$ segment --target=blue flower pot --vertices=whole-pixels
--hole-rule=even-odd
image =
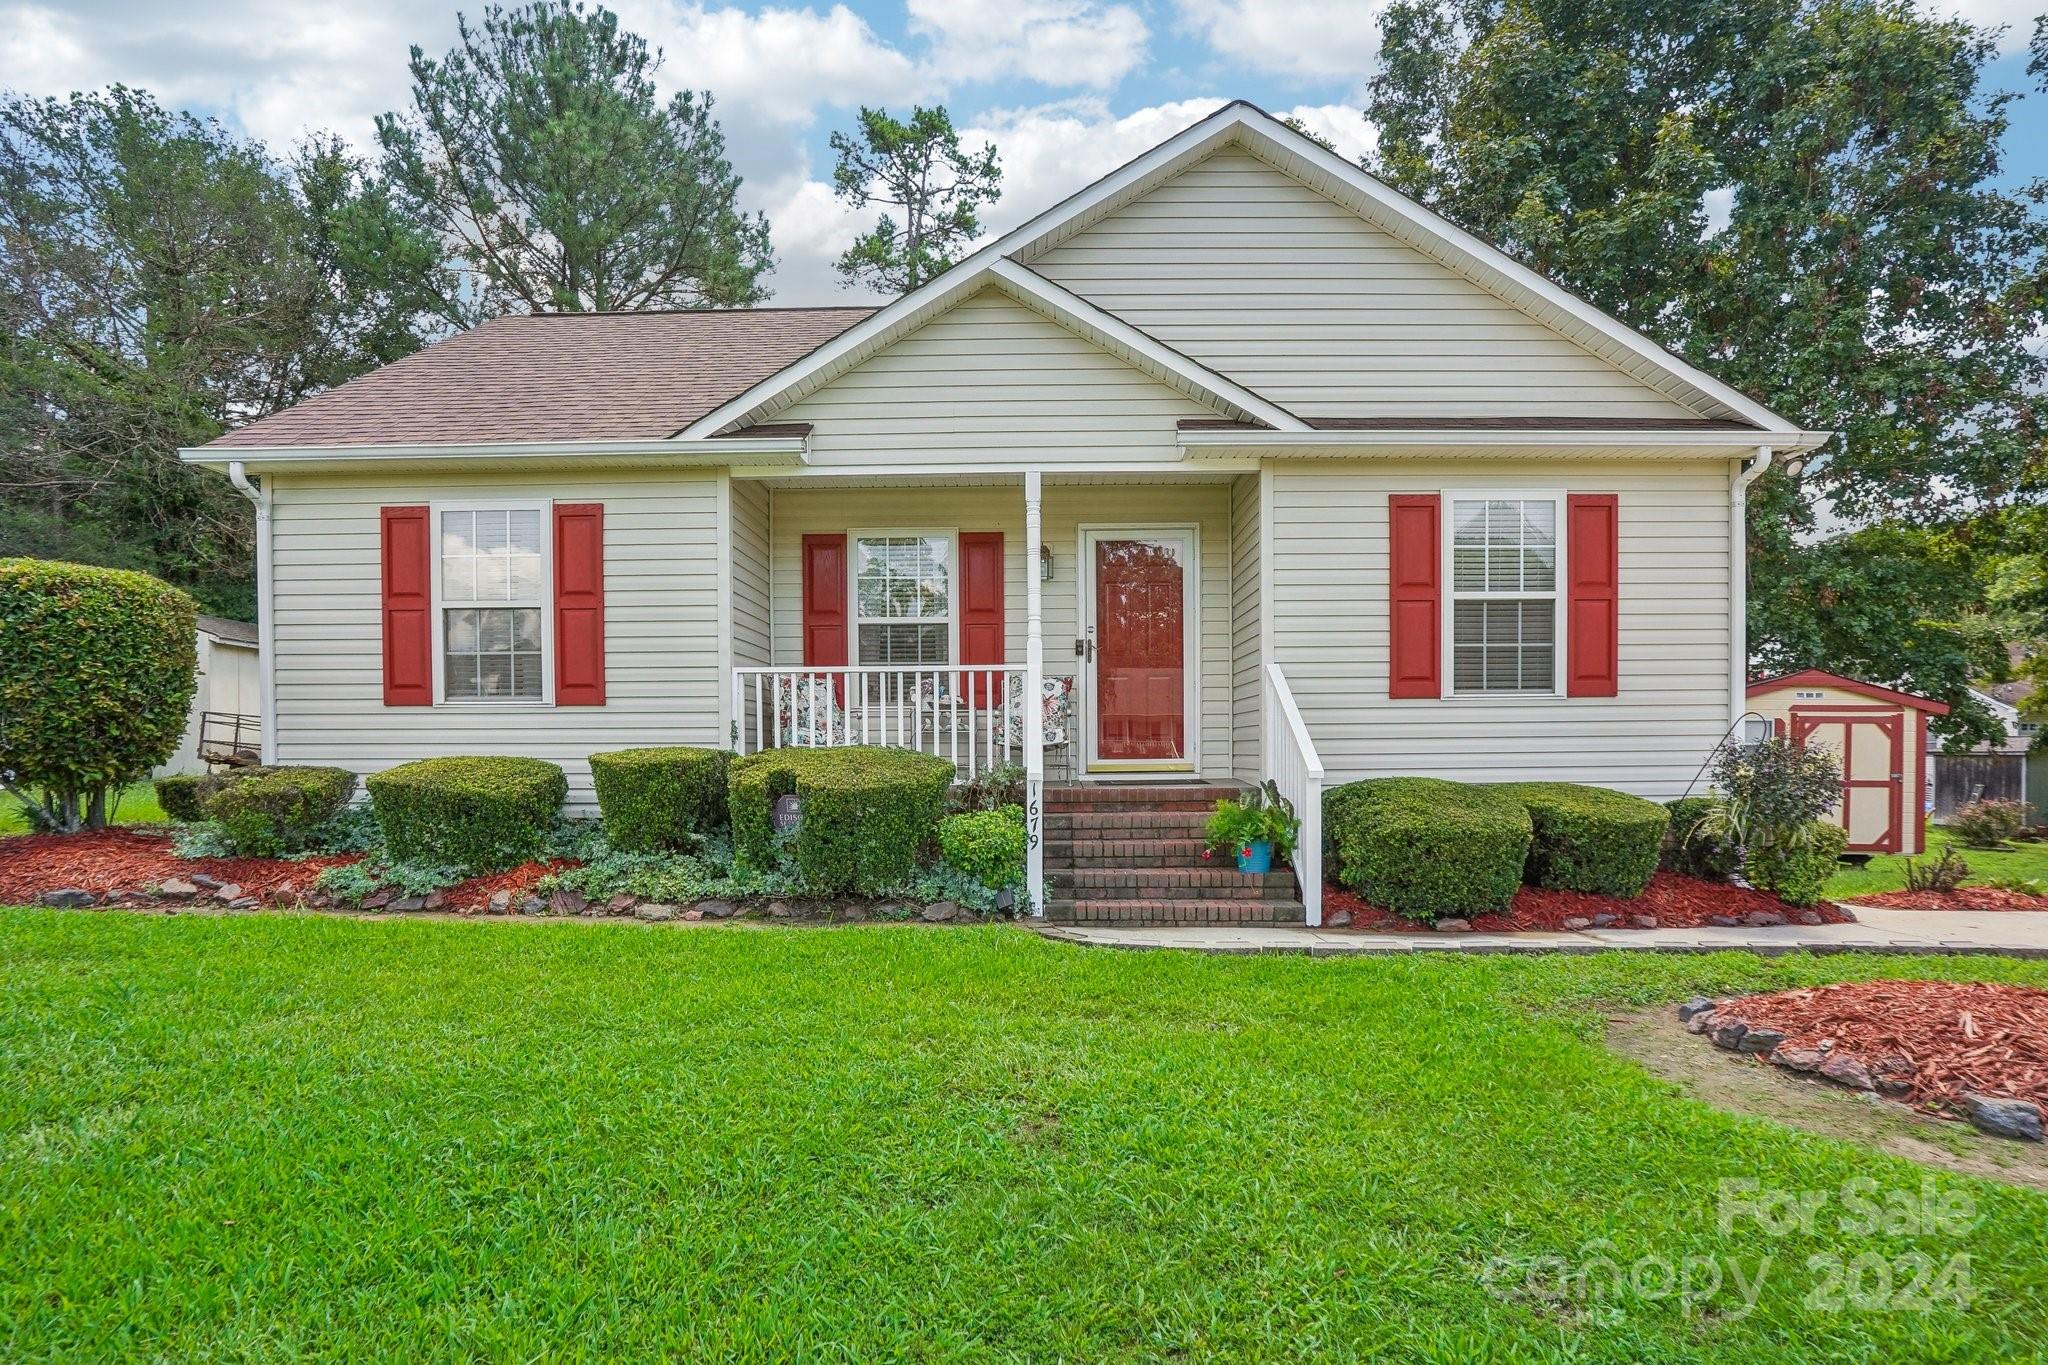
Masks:
[[[1249,874],[1264,874],[1271,871],[1273,846],[1271,841],[1259,840],[1240,848],[1236,860],[1239,872]]]

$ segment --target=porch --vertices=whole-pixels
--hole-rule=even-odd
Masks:
[[[1109,475],[1030,473],[881,478],[799,474],[730,479],[726,575],[732,626],[725,701],[730,745],[740,754],[781,747],[886,744],[942,756],[966,782],[1007,764],[1024,769],[1034,910],[1044,913],[1046,784],[1258,783],[1275,778],[1304,816],[1303,893],[1311,918],[1318,912],[1320,767],[1280,675],[1263,652],[1260,475],[1235,470]]]

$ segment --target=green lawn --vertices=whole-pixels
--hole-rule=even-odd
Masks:
[[[162,823],[168,818],[159,806],[151,782],[141,782],[124,789],[117,802],[112,822],[118,824]],[[26,832],[28,826],[26,815],[19,801],[9,794],[0,793],[0,835]]]
[[[1957,848],[1958,855],[1969,864],[1972,874],[1965,884],[1975,884],[1997,879],[2013,878],[2048,881],[2048,842],[2012,844],[2010,851],[1985,851]],[[1824,894],[1837,900],[1905,888],[1904,857],[1878,855],[1862,868],[1845,867],[1828,882]],[[1936,858],[1951,841],[1946,830],[1931,826],[1928,831],[1928,853]]]
[[[1390,1356],[1405,1359],[1989,1359],[2048,1339],[2048,1196],[1922,1168],[1696,1105],[1597,1044],[1604,1010],[1709,992],[1895,973],[2048,982],[2048,964],[1969,959],[1683,957],[1322,959],[1113,953],[1054,944],[1016,928],[662,929],[613,924],[137,916],[0,910],[0,1358],[593,1355],[776,1359]],[[1747,1176],[1774,1190],[1837,1192],[1859,1175],[1905,1197],[1929,1188],[1974,1201],[1973,1229],[1961,1235],[1849,1235],[1832,1204],[1809,1234],[1718,1233],[1717,1181]],[[1526,1284],[1545,1257],[1737,1265],[1750,1280],[1770,1256],[1753,1313],[1732,1283],[1689,1313],[1650,1276],[1609,1301],[1555,1303]],[[1827,1304],[1825,1258],[1867,1253],[1908,1277],[1914,1254],[1967,1257],[1975,1307],[1892,1312]]]

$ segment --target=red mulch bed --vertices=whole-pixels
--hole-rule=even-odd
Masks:
[[[119,890],[142,892],[155,883],[202,874],[241,888],[242,893],[270,903],[292,903],[309,890],[315,876],[323,867],[355,861],[356,855],[318,857],[295,861],[261,858],[225,858],[181,859],[172,852],[169,836],[134,828],[112,828],[67,835],[25,835],[0,838],[0,904],[30,903],[46,891],[75,888],[102,895]]]
[[[2048,897],[2034,896],[1992,887],[1965,887],[1949,892],[1904,890],[1857,896],[1851,903],[1880,908],[1950,911],[2048,911]]]
[[[509,893],[512,907],[516,908],[519,901],[533,892],[536,883],[546,875],[581,865],[573,860],[554,860],[524,864],[503,872],[476,877],[447,888],[444,893],[445,907],[462,913],[486,910],[491,897],[501,890]]]
[[[1801,913],[1769,893],[1659,870],[1639,898],[1630,899],[1524,886],[1517,892],[1506,915],[1476,915],[1468,921],[1475,931],[1489,932],[1564,931],[1566,919],[1591,919],[1602,914],[1615,916],[1617,921],[1603,928],[1626,929],[1649,927],[1633,923],[1633,916],[1652,916],[1660,929],[1710,926],[1716,916],[1743,922],[1753,913],[1767,913],[1793,920]],[[1325,923],[1339,909],[1352,913],[1351,929],[1366,932],[1415,932],[1425,927],[1392,912],[1372,906],[1351,891],[1332,885],[1325,887]],[[1854,916],[1830,904],[1810,907],[1823,923],[1852,923]]]
[[[2048,990],[2004,984],[1921,981],[1872,981],[1749,996],[1717,1004],[1713,1019],[1783,1032],[1785,1047],[1826,1049],[1828,1055],[1847,1054],[1873,1074],[1904,1083],[1900,1097],[1922,1106],[1956,1112],[1964,1094],[2024,1099],[2048,1109]]]

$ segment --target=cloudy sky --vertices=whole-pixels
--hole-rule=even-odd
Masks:
[[[688,0],[611,0],[624,22],[666,53],[663,84],[711,90],[751,207],[767,212],[779,258],[774,301],[788,304],[854,301],[829,267],[859,226],[831,197],[826,137],[864,103],[903,111],[914,101],[947,103],[971,145],[994,141],[1005,169],[1005,197],[987,219],[996,230],[1022,220],[1232,98],[1248,98],[1277,113],[1294,113],[1353,157],[1370,147],[1371,131],[1357,112],[1375,57],[1377,0],[906,0],[777,6],[704,4]],[[456,10],[486,7],[440,0],[63,0],[62,4],[0,0],[0,84],[42,95],[127,82],[171,104],[210,114],[281,149],[312,129],[331,129],[367,150],[375,114],[403,107],[408,97],[407,48],[415,44],[438,56],[454,42]],[[1933,7],[2009,27],[1993,83],[2026,89],[2024,41],[2046,0],[1927,0]],[[2048,95],[2022,104],[2007,152],[2011,179],[2048,173]]]

